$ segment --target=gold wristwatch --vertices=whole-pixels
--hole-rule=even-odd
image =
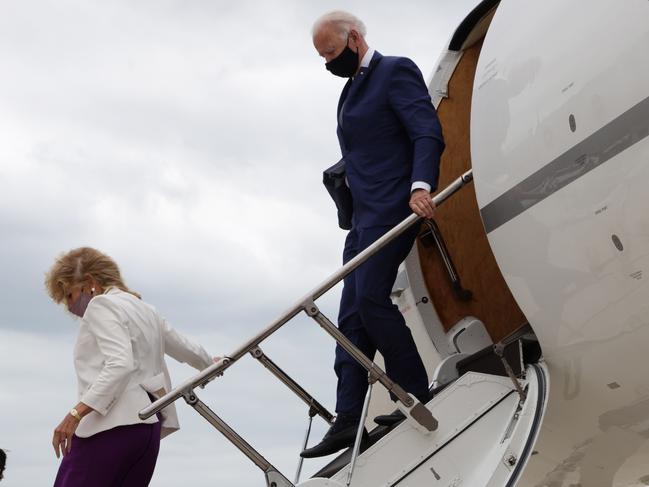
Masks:
[[[83,420],[82,419],[81,415],[79,413],[76,409],[77,408],[72,408],[70,411],[70,415],[72,416],[79,421]]]

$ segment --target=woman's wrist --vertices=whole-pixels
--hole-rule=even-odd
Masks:
[[[94,410],[83,402],[79,402],[70,412],[71,415],[80,421],[82,418]],[[75,416],[74,412],[78,413]]]
[[[70,415],[78,421],[80,422],[83,419],[76,408],[72,408],[69,413]]]

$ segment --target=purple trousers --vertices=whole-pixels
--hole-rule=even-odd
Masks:
[[[153,424],[137,424],[117,427],[86,438],[73,436],[71,452],[63,458],[53,487],[143,487],[148,486],[154,470],[159,450],[161,425],[160,421]]]

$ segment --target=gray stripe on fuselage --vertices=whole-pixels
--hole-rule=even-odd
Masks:
[[[649,99],[648,97],[591,135],[485,206],[480,210],[487,234],[491,232],[556,192],[640,141],[649,135]]]

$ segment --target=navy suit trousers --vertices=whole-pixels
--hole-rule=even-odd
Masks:
[[[338,320],[339,329],[372,361],[377,350],[384,356],[387,376],[424,403],[428,395],[428,381],[426,371],[410,331],[397,306],[392,303],[390,296],[400,264],[407,256],[415,240],[419,228],[415,225],[360,266],[345,278]],[[337,345],[334,368],[338,378],[336,411],[339,415],[359,417],[368,385],[368,373],[347,352]],[[343,257],[345,263],[386,233],[392,226],[352,228],[346,239]]]

